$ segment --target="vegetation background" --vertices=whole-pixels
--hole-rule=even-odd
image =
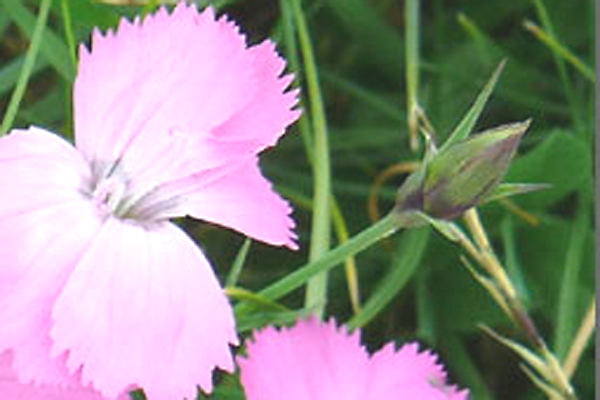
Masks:
[[[508,64],[475,131],[510,122],[533,119],[506,181],[550,183],[549,189],[482,206],[479,210],[495,251],[507,269],[540,332],[559,359],[564,359],[595,295],[594,264],[595,255],[593,170],[595,129],[594,106],[594,1],[530,0],[500,1],[438,0],[420,1],[420,12],[407,14],[405,1],[379,0],[306,0],[301,3],[313,46],[327,122],[333,191],[339,206],[335,228],[345,227],[350,237],[374,222],[368,211],[374,184],[391,165],[408,165],[422,158],[423,142],[418,150],[411,149],[409,137],[409,104],[420,104],[441,143],[460,120],[496,66],[505,58]],[[440,354],[454,382],[470,389],[474,399],[540,399],[545,397],[520,369],[517,355],[481,330],[481,323],[516,341],[525,342],[525,338],[461,262],[462,250],[429,228],[401,232],[361,253],[355,260],[362,311],[358,317],[349,297],[348,277],[340,267],[330,274],[326,315],[363,327],[363,340],[372,351],[388,341],[405,342],[417,339]],[[0,112],[4,129],[35,124],[72,137],[71,89],[76,69],[75,43],[88,42],[93,27],[114,28],[120,17],[151,11],[159,2],[137,6],[117,6],[90,0],[52,0],[46,26],[40,44],[32,45],[37,15],[48,0],[0,0]],[[310,239],[314,177],[301,131],[302,125],[297,123],[278,145],[263,156],[263,171],[294,205],[301,250],[294,252],[253,243],[244,256],[239,281],[231,276],[232,266],[246,240],[241,235],[189,220],[180,221],[205,249],[223,280],[237,283],[230,291],[234,303],[253,302],[251,294],[306,264]],[[237,1],[196,1],[201,7],[209,3],[238,22],[252,44],[272,37],[285,57],[293,59],[284,12],[290,0],[241,0]],[[238,316],[239,328],[245,333],[264,324],[288,322],[303,314],[303,290],[297,290],[276,304],[266,303]],[[572,381],[580,399],[593,399],[595,388],[594,343],[584,351]],[[381,215],[393,208],[396,189],[407,175],[399,174],[384,182],[376,197]],[[224,376],[214,398],[243,398],[236,379]],[[299,64],[296,83],[305,85],[305,64]],[[407,65],[414,65],[418,75],[407,80]],[[24,96],[15,106],[14,92],[23,89]],[[407,43],[415,44],[407,57]],[[32,68],[29,77],[21,71]]]

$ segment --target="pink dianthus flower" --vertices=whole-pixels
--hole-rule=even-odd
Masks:
[[[446,384],[446,375],[436,356],[428,351],[419,352],[419,346],[415,343],[406,344],[395,351],[394,343],[389,344],[371,356],[360,343],[360,332],[349,333],[342,327],[338,328],[333,320],[324,324],[315,319],[300,321],[293,327],[279,330],[269,327],[254,334],[254,338],[247,343],[247,356],[238,358],[242,381],[248,400],[396,400],[400,399],[421,400],[468,400],[468,392]]]
[[[201,249],[168,218],[190,216],[233,229],[269,244],[295,247],[290,205],[277,195],[259,170],[258,153],[275,144],[287,126],[298,118],[297,91],[287,91],[293,77],[282,75],[285,65],[269,40],[250,48],[234,24],[216,16],[210,8],[200,13],[195,7],[179,4],[171,14],[164,9],[142,20],[122,21],[115,32],[94,32],[90,51],[82,45],[74,93],[75,147],[51,132],[36,127],[14,131],[0,140],[0,304],[0,353],[10,350],[13,368],[20,382],[46,386],[78,384],[98,391],[113,400],[130,388],[143,387],[150,400],[173,400],[195,397],[197,385],[211,392],[213,368],[235,369],[229,345],[238,343],[232,309]]]
[[[104,400],[105,398],[91,388],[84,388],[77,384],[57,387],[55,386],[37,386],[33,384],[24,384],[19,381],[15,373],[11,367],[12,363],[12,357],[8,352],[0,354],[0,395],[3,400]],[[129,395],[123,394],[118,400],[130,400]]]

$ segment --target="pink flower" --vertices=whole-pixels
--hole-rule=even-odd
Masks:
[[[197,384],[208,393],[212,388],[212,370],[217,367],[232,372],[234,365],[229,345],[238,343],[232,310],[205,256],[191,239],[167,219],[187,215],[227,227],[269,244],[295,247],[290,205],[272,191],[270,183],[260,173],[257,154],[275,143],[297,116],[297,91],[286,91],[293,77],[282,75],[285,65],[269,41],[249,48],[233,23],[216,18],[211,8],[201,13],[194,8],[180,3],[171,14],[163,9],[142,21],[122,21],[116,32],[94,33],[91,52],[82,46],[74,94],[76,147],[44,129],[16,130],[0,141],[0,305],[0,352],[12,350],[13,368],[21,382],[51,385],[67,384],[77,377],[81,386],[91,386],[112,400],[130,388],[143,387],[150,400],[172,400],[195,397]]]
[[[38,386],[31,384],[23,384],[19,382],[16,375],[11,367],[12,359],[11,355],[7,352],[0,354],[0,393],[3,400],[103,400],[104,398],[94,390],[87,388],[83,388],[75,383],[73,386],[66,386],[60,387],[50,386]],[[129,395],[121,395],[118,400],[130,400]]]
[[[241,372],[241,380],[249,400],[396,400],[400,399],[421,400],[463,400],[468,398],[468,391],[460,391],[446,384],[446,375],[432,352],[419,352],[417,343],[406,344],[396,351],[393,344],[389,344],[371,356],[360,343],[359,333],[348,334],[344,328],[337,328],[334,322],[322,323],[314,319],[298,322],[296,326],[279,330],[267,328],[255,334],[254,341],[247,342],[247,358],[238,358]]]

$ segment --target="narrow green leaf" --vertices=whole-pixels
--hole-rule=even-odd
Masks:
[[[550,49],[553,53],[557,54],[569,63],[591,82],[595,83],[595,70],[586,64],[566,47],[560,43],[553,37],[532,22],[527,20],[524,23],[524,28],[530,32]]]
[[[75,71],[73,67],[67,46],[61,40],[48,26],[44,31],[39,49],[40,54],[54,67],[59,74],[63,76],[66,80],[71,81],[74,79]],[[5,12],[33,41],[34,29],[36,25],[36,17],[20,1],[8,0],[2,0],[1,3]]]
[[[543,359],[524,346],[516,342],[506,338],[500,335],[488,327],[482,325],[481,328],[488,334],[502,344],[509,348],[517,354],[542,377],[548,382],[552,382],[553,377]]]
[[[500,230],[504,252],[504,257],[506,269],[509,276],[514,285],[516,291],[523,304],[528,305],[530,298],[530,292],[526,284],[525,276],[518,255],[518,250],[519,248],[515,232],[515,226],[512,215],[507,215],[500,224]]]
[[[490,97],[507,61],[502,61],[496,69],[489,80],[480,93],[472,106],[465,116],[447,139],[440,149],[440,153],[451,145],[468,137],[477,121]]]
[[[226,287],[225,291],[228,297],[242,301],[244,301],[248,304],[257,307],[262,310],[281,311],[285,311],[289,310],[285,307],[260,295],[245,289],[238,287]]]
[[[469,262],[465,257],[461,256],[461,260],[464,266],[467,268],[474,278],[476,280],[485,288],[494,300],[498,305],[508,316],[512,318],[512,313],[510,307],[506,301],[505,297],[499,289],[495,281],[477,272],[476,270]]]
[[[564,400],[564,397],[555,389],[550,385],[541,379],[529,368],[526,365],[522,364],[521,367],[524,372],[529,378],[541,391],[545,393],[547,397],[551,400]]]
[[[330,246],[331,226],[330,207],[331,185],[330,160],[327,127],[324,105],[319,82],[318,72],[308,28],[300,0],[292,0],[291,9],[298,35],[304,66],[314,141],[313,162],[314,193],[313,198],[312,229],[310,239],[309,260],[314,261],[326,253]],[[319,303],[316,314],[322,316],[326,302],[327,284],[327,273],[323,272],[310,280],[307,287],[305,303],[310,309]]]
[[[563,275],[559,296],[554,345],[554,349],[559,359],[563,360],[567,353],[569,345],[574,337],[580,315],[577,305],[577,297],[580,290],[579,280],[582,267],[584,250],[586,243],[586,238],[590,221],[589,214],[589,206],[586,201],[581,201],[578,210],[576,218],[572,225],[567,249]]]
[[[516,195],[524,194],[541,190],[548,189],[552,186],[548,184],[538,183],[502,183],[489,195],[483,199],[482,199],[481,203],[489,202]]]
[[[399,223],[398,216],[394,214],[390,214],[360,233],[350,238],[348,241],[323,255],[322,257],[299,268],[273,284],[262,290],[259,294],[270,300],[276,300],[282,297],[306,283],[312,277],[322,272],[327,271],[334,267],[342,264],[345,259],[365,249],[397,231],[400,228]]]
[[[0,127],[0,136],[5,134],[10,130],[15,119],[22,99],[24,95],[29,79],[34,68],[36,59],[41,43],[51,4],[51,0],[42,0],[37,18],[32,17],[32,21],[33,31],[30,45],[24,60],[23,67],[20,72],[19,78],[12,94],[5,114]],[[14,5],[8,8],[5,1],[5,8],[11,9],[20,7],[25,8],[18,2],[9,2]]]
[[[269,325],[279,326],[292,324],[299,319],[309,317],[314,311],[314,309],[301,309],[301,310],[278,312],[244,312],[236,313],[236,329],[238,333],[243,333]]]
[[[244,242],[237,254],[230,271],[226,279],[226,286],[236,286],[252,242],[248,237]]]

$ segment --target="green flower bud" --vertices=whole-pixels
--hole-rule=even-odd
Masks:
[[[506,125],[484,132],[450,146],[443,151],[436,154],[418,170],[411,175],[398,191],[397,206],[398,212],[421,211],[434,218],[451,219],[460,215],[470,208],[487,199],[498,186],[505,175],[523,134],[531,122],[527,122]]]

